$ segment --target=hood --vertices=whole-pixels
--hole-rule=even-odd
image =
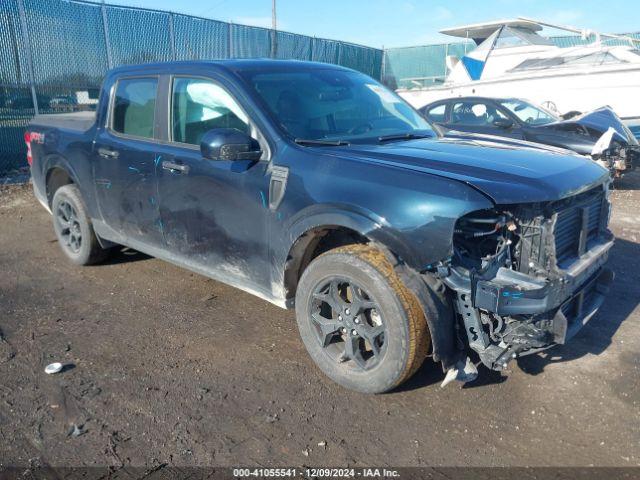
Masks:
[[[523,142],[495,142],[488,136],[467,135],[466,137],[412,140],[381,145],[355,144],[330,150],[329,154],[353,160],[414,170],[467,183],[492,199],[497,204],[540,202],[558,200],[578,193],[609,180],[609,172],[591,160],[564,150]]]
[[[631,131],[626,127],[612,109],[608,107],[601,107],[601,108],[564,120],[541,126],[551,128],[559,126],[576,125],[580,125],[596,132],[595,138],[605,133],[609,128],[613,128],[616,132],[614,138],[621,142],[634,145],[638,143]]]

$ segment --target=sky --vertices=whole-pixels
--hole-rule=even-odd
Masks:
[[[421,0],[277,0],[278,29],[308,35],[352,42],[374,47],[399,47],[452,41],[451,37],[437,33],[440,29],[484,21],[524,16],[552,23],[575,26],[610,33],[616,33],[640,31],[640,2],[636,0],[488,0],[481,1],[465,0]],[[108,3],[167,10],[220,20],[266,27],[271,27],[271,0],[105,0]]]

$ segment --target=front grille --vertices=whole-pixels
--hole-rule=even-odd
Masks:
[[[577,295],[576,295],[570,300],[561,306],[561,310],[568,322],[570,324],[583,316],[583,312],[591,307],[598,292],[597,285],[597,277],[594,277],[587,281],[584,285]]]
[[[589,242],[595,239],[599,234],[603,221],[603,217],[606,213],[603,191],[595,191],[588,195],[563,209],[557,212],[554,232],[554,236],[557,264],[561,266],[571,260],[583,254],[588,247]]]

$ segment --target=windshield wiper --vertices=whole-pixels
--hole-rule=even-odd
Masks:
[[[304,139],[296,138],[294,141],[295,143],[300,145],[317,146],[345,146],[349,145],[349,142],[342,140],[333,140],[311,139]]]
[[[402,133],[404,134],[395,134],[383,136],[378,137],[378,142],[383,143],[389,141],[400,140],[404,140],[419,139],[430,138],[433,136],[429,134]]]

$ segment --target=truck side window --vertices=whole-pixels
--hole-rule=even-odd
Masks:
[[[207,131],[218,128],[234,128],[251,135],[248,118],[238,104],[224,89],[210,81],[194,78],[186,78],[178,77],[173,80],[172,97],[172,123],[173,141],[188,144],[199,145],[202,137]]]
[[[154,78],[136,78],[134,79],[123,79],[118,81],[116,89],[112,115],[112,129],[116,132],[137,137],[154,138],[154,117],[158,80]]]

